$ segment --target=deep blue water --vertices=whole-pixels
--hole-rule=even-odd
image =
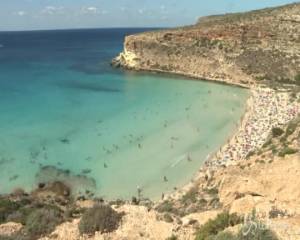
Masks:
[[[144,196],[155,198],[159,197],[161,193],[169,191],[188,182],[209,154],[218,149],[232,133],[244,110],[244,103],[248,95],[247,90],[218,84],[152,74],[141,74],[110,68],[110,60],[122,50],[124,36],[151,29],[95,29],[89,30],[40,31],[32,32],[0,32],[0,193],[7,193],[19,186],[29,191],[40,182],[62,180],[74,187],[74,192],[84,193],[87,189],[99,196],[111,198],[129,198],[136,193],[137,187],[142,187]],[[162,181],[166,175],[168,182]]]

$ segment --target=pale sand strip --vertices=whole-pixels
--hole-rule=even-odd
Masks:
[[[252,93],[247,104],[247,111],[241,124],[237,132],[228,143],[224,145],[221,149],[208,164],[219,165],[229,165],[234,163],[237,161],[245,159],[247,155],[253,151],[260,149],[267,139],[272,129],[273,128],[282,126],[296,117],[300,112],[299,102],[295,101],[291,102],[289,92],[277,92],[274,90],[267,88],[261,88],[251,89]]]
[[[246,111],[236,132],[220,150],[210,155],[203,166],[189,183],[175,192],[165,196],[177,199],[184,194],[191,188],[195,186],[195,182],[201,178],[205,174],[209,174],[210,171],[223,165],[224,166],[235,164],[239,161],[244,160],[250,152],[260,149],[267,139],[273,127],[279,127],[284,125],[296,117],[300,114],[300,103],[297,99],[293,101],[290,100],[290,93],[285,91],[280,92],[269,88],[259,87],[251,88],[251,95],[247,101]],[[298,100],[300,97],[298,93]]]

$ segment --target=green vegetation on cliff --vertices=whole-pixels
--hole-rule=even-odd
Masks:
[[[79,225],[79,230],[81,234],[94,234],[95,232],[99,232],[104,233],[111,232],[117,229],[121,220],[122,216],[123,215],[118,213],[109,206],[107,205],[97,205],[92,208],[87,210],[86,210],[81,219]]]

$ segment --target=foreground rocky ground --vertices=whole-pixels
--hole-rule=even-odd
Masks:
[[[224,146],[224,151],[230,155],[230,164],[219,163],[203,167],[195,179],[184,188],[156,203],[142,198],[133,198],[131,202],[118,201],[107,202],[102,199],[85,199],[89,196],[74,197],[68,183],[60,181],[39,184],[37,190],[27,194],[21,189],[16,189],[11,195],[0,197],[0,240],[24,240],[47,239],[66,240],[89,239],[133,240],[138,239],[169,240],[180,239],[213,240],[270,239],[300,239],[300,118],[294,110],[299,109],[300,53],[300,4],[292,4],[284,7],[251,12],[244,14],[233,14],[203,18],[194,26],[131,36],[126,39],[124,52],[115,60],[114,64],[138,70],[167,71],[202,78],[253,87],[257,90],[257,85],[272,87],[271,97],[262,97],[267,104],[259,108],[260,99],[253,107],[256,113],[251,115],[251,130],[239,132],[234,141]],[[242,154],[235,155],[238,141],[243,144]],[[257,139],[261,140],[260,135],[264,135],[264,141],[256,145],[252,145]],[[287,109],[288,115],[281,113],[281,109]],[[252,150],[245,154],[244,148]],[[215,155],[222,158],[225,154]],[[259,126],[260,121],[265,125]]]

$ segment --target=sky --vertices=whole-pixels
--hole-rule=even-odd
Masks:
[[[200,16],[250,10],[280,5],[297,1],[281,0],[0,0],[0,31],[27,30],[52,29],[89,28],[135,27],[170,27],[186,25],[195,23]]]

